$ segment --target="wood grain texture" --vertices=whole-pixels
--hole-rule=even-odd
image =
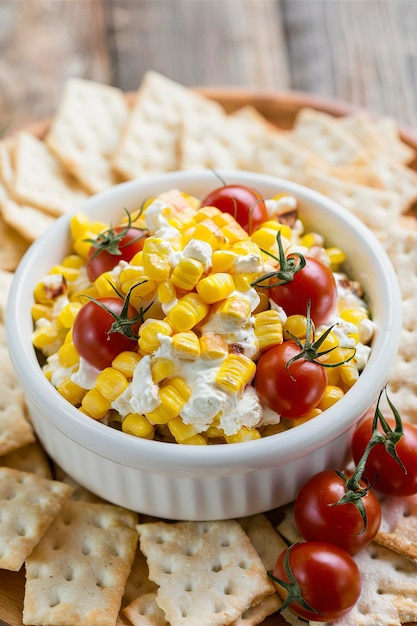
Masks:
[[[394,116],[404,124],[417,128],[417,3],[412,0],[347,0],[337,1],[315,0],[285,0],[282,5],[288,51],[289,67],[292,88],[344,100],[364,107],[377,113]]]

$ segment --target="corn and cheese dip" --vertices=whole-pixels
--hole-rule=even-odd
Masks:
[[[336,247],[328,248],[318,232],[305,232],[294,196],[283,195],[264,201],[268,217],[252,231],[245,230],[233,216],[177,190],[172,190],[146,202],[137,212],[126,216],[117,227],[91,220],[83,213],[76,214],[71,220],[72,250],[36,287],[32,312],[34,323],[33,341],[46,376],[61,395],[86,415],[135,436],[185,444],[203,445],[246,441],[277,433],[314,417],[340,399],[357,380],[368,359],[374,328],[359,285],[343,273],[344,252]],[[263,355],[289,339],[298,338],[300,344],[306,343],[306,329],[310,324],[315,340],[327,332],[318,361],[331,360],[333,365],[326,372],[326,386],[319,400],[304,414],[291,419],[263,403],[254,381],[258,364]],[[270,297],[268,278],[276,274],[282,249],[287,257],[316,259],[332,272],[336,291],[336,304],[329,319],[315,327],[307,313],[290,314]],[[134,322],[129,327],[129,342],[103,366],[85,356],[83,342],[76,341],[83,329],[79,322],[87,305],[116,298],[126,304],[125,311],[133,309]],[[111,267],[92,277],[92,259],[100,259],[100,243],[118,234],[118,243],[130,229],[136,229],[140,249],[128,261],[123,259],[122,248],[112,256]]]

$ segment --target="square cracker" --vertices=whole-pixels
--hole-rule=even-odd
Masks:
[[[44,478],[29,472],[23,472],[9,467],[0,467],[0,497],[1,505],[0,528],[0,568],[15,571],[19,570],[28,556],[39,541],[71,493],[71,488],[64,484]]]
[[[5,455],[0,457],[0,466],[4,466],[9,467],[23,471],[34,473],[45,478],[53,479],[50,463],[47,456],[41,445],[36,441],[32,443],[21,447]]]
[[[402,207],[399,195],[392,191],[372,188],[337,178],[318,168],[313,168],[308,174],[307,184],[312,188],[333,199],[361,220],[371,229],[377,232],[390,231],[399,221]]]
[[[16,138],[13,151],[14,171],[14,179],[11,191],[12,196],[19,202],[34,206],[47,213],[55,216],[59,216],[82,203],[89,195],[81,186],[77,180],[66,170],[59,159],[55,156],[44,142],[27,132],[20,132]]]
[[[273,132],[264,135],[257,139],[254,151],[253,169],[258,172],[282,178],[303,184],[306,184],[306,175],[309,168],[315,165],[321,165],[321,158],[305,147],[301,146],[290,136],[277,132]]]
[[[4,219],[0,211],[0,240],[1,244],[0,249],[0,269],[4,270],[13,271],[15,270],[20,260],[27,249],[29,244],[15,229],[9,226]],[[0,209],[2,204],[8,197],[8,193],[2,183],[0,181]]]
[[[33,442],[35,438],[32,427],[26,417],[27,410],[24,396],[18,381],[12,364],[9,355],[6,343],[6,335],[4,323],[0,323],[0,375],[2,383],[0,398],[0,456],[8,453],[20,447]]]
[[[416,397],[417,393],[417,231],[400,227],[393,228],[380,240],[389,256],[397,275],[402,299],[402,324],[399,349],[389,373],[389,382],[388,386],[390,397],[403,419],[417,423]]]
[[[179,164],[180,169],[189,169],[214,168],[252,170],[254,161],[256,140],[270,132],[256,120],[235,115],[223,116],[207,116],[202,118],[198,115],[189,114],[183,120],[180,139]]]
[[[117,88],[95,82],[75,78],[71,78],[66,82],[62,99],[45,140],[50,149],[60,160],[71,174],[91,193],[96,193],[121,181],[112,170],[110,162],[117,145],[128,114],[128,106],[123,92]]]
[[[6,309],[7,305],[8,295],[13,279],[14,274],[8,271],[0,269],[0,322],[5,322]]]
[[[111,626],[116,624],[124,588],[134,556],[138,540],[135,528],[137,514],[109,504],[96,504],[69,500],[26,561],[26,581],[23,614],[23,624],[30,624],[78,626],[84,624],[89,626],[102,625]]]
[[[417,567],[417,495],[399,498],[393,497],[388,497],[382,498],[381,504],[382,512],[382,519],[380,527],[375,539],[380,544],[395,551],[412,560]]]
[[[178,144],[183,121],[192,115],[194,119],[206,119],[212,116],[224,116],[224,111],[219,104],[153,71],[147,71],[137,92],[132,110],[113,160],[113,168],[125,179],[141,178],[145,176],[178,169]]]
[[[35,207],[15,201],[9,196],[0,202],[1,215],[6,223],[11,228],[28,242],[31,243],[40,237],[54,222],[56,218],[49,214]]]
[[[162,522],[142,524],[137,527],[140,539],[140,546],[147,559],[150,579],[159,585],[157,592],[157,604],[164,611],[167,621],[173,626],[216,626],[226,626],[235,622],[244,612],[267,596],[275,592],[274,586],[268,578],[261,560],[246,534],[236,520],[207,522],[180,522],[172,524]]]
[[[294,140],[310,150],[327,163],[333,165],[352,165],[366,161],[366,153],[363,148],[357,140],[339,124],[337,119],[326,113],[308,108],[303,108],[297,115],[293,128],[292,136]]]

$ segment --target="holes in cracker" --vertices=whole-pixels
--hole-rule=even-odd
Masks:
[[[184,591],[187,592],[192,592],[194,588],[191,580],[189,580],[184,583]]]
[[[220,561],[218,560],[217,560],[213,562],[211,566],[211,570],[214,572],[220,572],[222,569],[222,565]]]

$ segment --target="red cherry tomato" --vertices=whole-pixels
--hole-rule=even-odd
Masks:
[[[146,236],[144,231],[133,227],[127,229],[123,226],[119,226],[109,229],[102,240],[98,237],[97,245],[92,244],[87,257],[87,275],[92,282],[103,272],[110,271],[122,260],[128,262],[134,257],[136,253],[142,250]],[[115,241],[114,244],[104,243],[110,240]]]
[[[291,339],[271,348],[261,355],[258,361],[254,385],[262,404],[277,412],[281,416],[291,418],[298,418],[304,415],[311,409],[316,407],[322,398],[327,384],[327,375],[325,369],[317,363],[308,360],[303,357],[290,364],[287,371],[287,364],[289,360],[301,352],[301,348]]]
[[[309,541],[325,541],[337,545],[351,554],[354,554],[362,549],[372,541],[379,529],[381,518],[381,509],[379,501],[375,494],[371,491],[361,498],[366,514],[367,523],[365,528],[363,517],[354,503],[335,504],[346,494],[346,482],[335,470],[324,470],[312,476],[302,487],[296,497],[294,507],[294,516],[296,525],[303,538]],[[361,487],[365,488],[366,484],[362,482]]]
[[[113,298],[107,297],[96,301],[92,300],[83,305],[75,318],[72,331],[72,337],[74,345],[79,355],[92,366],[100,370],[110,366],[113,360],[121,351],[137,349],[137,340],[129,338],[120,332],[109,332],[115,319],[110,312],[96,302],[100,303],[117,315],[122,313],[124,302],[121,298]],[[130,305],[128,311],[128,319],[133,320],[138,312]],[[134,323],[131,328],[134,334],[138,332],[139,323]]]
[[[417,427],[409,422],[403,422],[403,436],[396,445],[396,451],[399,458],[405,467],[406,473],[400,465],[386,450],[383,444],[379,444],[373,447],[366,461],[364,476],[374,487],[378,491],[386,495],[401,496],[409,496],[417,493]],[[372,434],[373,418],[366,418],[355,430],[352,441],[352,452],[355,463],[359,461]],[[394,429],[395,420],[391,418],[386,418],[386,422]],[[378,429],[383,432],[380,425]]]
[[[290,282],[277,286],[269,288],[269,297],[277,304],[283,308],[287,316],[298,314],[306,315],[308,299],[311,303],[310,315],[316,327],[329,321],[336,309],[337,295],[337,289],[335,279],[330,269],[322,262],[314,258],[305,256],[306,262],[305,267],[296,273]]]
[[[301,590],[303,600],[314,610],[310,610],[296,601],[290,603],[289,608],[301,618],[314,621],[323,622],[336,620],[347,614],[358,600],[361,590],[361,577],[359,569],[352,557],[345,551],[335,545],[324,542],[301,542],[293,545],[278,556],[273,571],[273,576],[288,583],[289,581],[285,566],[285,557],[289,550],[289,563],[290,569]],[[276,583],[278,593],[285,600],[287,594],[284,587]]]
[[[209,193],[203,201],[201,206],[214,206],[223,212],[231,214],[242,227],[245,230],[250,234],[259,227],[262,223],[268,219],[268,214],[266,206],[261,194],[254,189],[241,185],[225,185]]]

